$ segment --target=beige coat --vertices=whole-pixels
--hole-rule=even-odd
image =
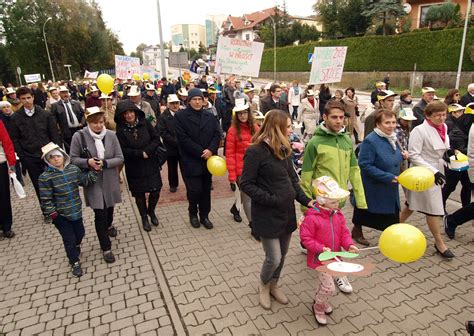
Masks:
[[[470,129],[468,143],[468,149],[467,153],[469,161],[469,171],[468,169],[469,176],[471,183],[474,183],[474,125],[472,125]]]
[[[347,127],[349,132],[351,135],[354,129],[359,135],[362,135],[359,126],[356,113],[356,109],[358,106],[358,99],[355,95],[353,99],[351,99],[346,96],[343,99],[343,100],[345,107],[345,112],[349,114],[350,115]]]
[[[308,100],[308,98],[304,98],[299,106],[298,111],[298,115],[297,122],[303,122],[305,127],[305,131],[303,135],[303,140],[308,141],[313,135],[317,127],[319,120],[319,104],[317,99],[314,100],[314,108]]]
[[[413,166],[423,166],[435,173],[440,171],[444,173],[444,164],[442,158],[446,150],[450,148],[449,139],[447,135],[444,143],[435,129],[425,121],[421,125],[417,126],[411,131],[408,148],[410,161]],[[428,190],[421,192],[408,191],[407,198],[410,209],[432,215],[443,216],[444,212],[441,189],[441,186],[435,185]]]

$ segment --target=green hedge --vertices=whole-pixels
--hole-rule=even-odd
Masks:
[[[463,29],[456,28],[430,32],[420,32],[389,36],[372,36],[324,41],[296,46],[277,48],[277,71],[292,71],[299,72],[310,71],[311,66],[307,63],[308,53],[312,53],[315,46],[348,46],[344,71],[411,71],[416,62],[418,71],[457,71]],[[463,64],[463,71],[474,71],[474,63],[470,58],[470,48],[473,44],[474,38],[474,30],[472,29],[467,33],[465,52]],[[260,71],[273,71],[273,49],[264,49]]]

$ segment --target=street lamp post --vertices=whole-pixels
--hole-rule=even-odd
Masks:
[[[71,65],[69,64],[65,64],[64,67],[66,67],[68,70],[70,80],[72,81],[71,70],[70,71]]]
[[[268,17],[271,19],[273,27],[273,35],[274,39],[273,44],[274,50],[273,75],[273,81],[276,82],[276,25],[275,21],[271,15]],[[266,12],[260,11],[262,13],[267,14]]]
[[[52,20],[51,16],[50,18],[49,16],[44,23],[43,26],[43,33],[46,49],[49,62],[53,82],[55,82],[55,78],[52,65],[51,59],[47,42],[45,31],[45,26],[48,21]]]
[[[165,54],[164,47],[162,30],[161,19],[160,3],[159,0],[157,0],[157,5],[158,25],[159,30],[160,48],[161,60],[162,76],[160,77],[166,77],[167,75],[165,67]]]
[[[467,32],[469,19],[471,12],[471,0],[467,0],[467,5],[465,18],[465,22],[462,41],[460,55],[457,74],[456,76],[456,80],[455,89],[459,89],[461,72],[462,70],[463,57]]]

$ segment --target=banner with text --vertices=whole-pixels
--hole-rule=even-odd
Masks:
[[[155,69],[153,66],[149,66],[141,65],[141,67],[140,74],[142,78],[145,73],[147,73],[149,77],[149,79],[154,80],[155,80]]]
[[[25,74],[24,76],[26,83],[30,83],[41,82],[41,75],[39,74]]]
[[[115,74],[116,78],[125,79],[131,78],[135,74],[141,75],[140,59],[136,57],[125,56],[121,55],[115,55]]]
[[[311,84],[333,83],[340,82],[342,77],[347,50],[347,47],[315,47],[312,58],[312,64],[309,82]]]
[[[97,78],[99,74],[99,72],[98,71],[92,72],[87,71],[89,70],[85,70],[84,77],[84,79],[97,79]]]
[[[216,62],[215,69],[217,73],[235,74],[243,76],[258,77],[264,45],[264,43],[243,40],[219,36],[216,57]]]

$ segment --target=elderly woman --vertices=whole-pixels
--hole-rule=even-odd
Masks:
[[[111,242],[109,236],[114,237],[118,234],[113,224],[114,205],[121,202],[121,193],[118,173],[116,168],[122,164],[124,159],[119,142],[114,132],[110,131],[105,128],[105,116],[98,106],[94,106],[86,109],[85,117],[87,123],[87,127],[75,133],[72,139],[70,153],[72,163],[82,169],[92,169],[98,172],[98,178],[97,182],[84,188],[86,205],[91,207],[94,211],[95,217],[95,227],[102,251],[104,259],[107,263],[111,263],[115,262],[115,258],[111,250]]]
[[[10,196],[10,180],[9,178],[10,174],[15,172],[15,167],[16,161],[13,144],[2,121],[0,121],[0,228],[3,232],[3,236],[7,238],[13,238],[15,234],[11,229],[12,223],[12,212]]]
[[[358,124],[357,117],[359,115],[358,106],[358,99],[355,95],[355,89],[352,87],[348,87],[345,91],[345,95],[342,100],[346,108],[345,112],[349,115],[348,124],[348,130],[349,135],[354,135],[354,139],[356,144],[360,143],[359,136],[362,135]]]
[[[315,95],[319,95],[312,90],[307,90],[306,94],[306,98],[302,99],[300,106],[299,104],[297,121],[300,122],[302,121],[304,126],[303,139],[304,142],[308,142],[312,137],[315,131],[320,119],[319,106],[317,99],[315,99]]]
[[[411,165],[425,167],[432,171],[435,177],[435,185],[426,191],[420,192],[408,191],[407,199],[408,205],[408,209],[401,212],[400,219],[402,223],[411,215],[412,211],[417,211],[426,215],[426,220],[429,228],[435,240],[435,249],[443,258],[450,259],[455,257],[453,253],[447,248],[441,234],[441,219],[444,214],[442,192],[441,188],[445,181],[445,177],[442,173],[443,169],[442,159],[444,154],[450,145],[445,122],[446,118],[447,105],[440,101],[429,102],[424,110],[425,118],[423,124],[415,127],[411,132],[409,143],[409,153]]]
[[[125,159],[126,175],[130,191],[135,199],[136,204],[140,213],[144,230],[148,232],[151,231],[151,226],[148,220],[149,215],[153,226],[158,226],[159,222],[155,213],[155,209],[159,199],[162,183],[157,153],[158,148],[161,144],[159,133],[145,117],[145,113],[141,110],[131,101],[126,100],[119,103],[116,110],[115,121],[117,125],[117,134]],[[148,202],[148,206],[146,199],[145,193],[149,193]]]
[[[355,225],[362,226],[367,226],[382,231],[391,225],[399,222],[400,201],[399,196],[399,189],[397,179],[400,172],[400,166],[404,158],[408,158],[408,153],[400,148],[395,131],[397,124],[397,119],[395,114],[392,110],[386,109],[382,109],[376,113],[375,122],[376,126],[373,131],[365,138],[360,146],[359,156],[358,160],[365,192],[368,209],[359,209],[355,207],[352,221]]]

